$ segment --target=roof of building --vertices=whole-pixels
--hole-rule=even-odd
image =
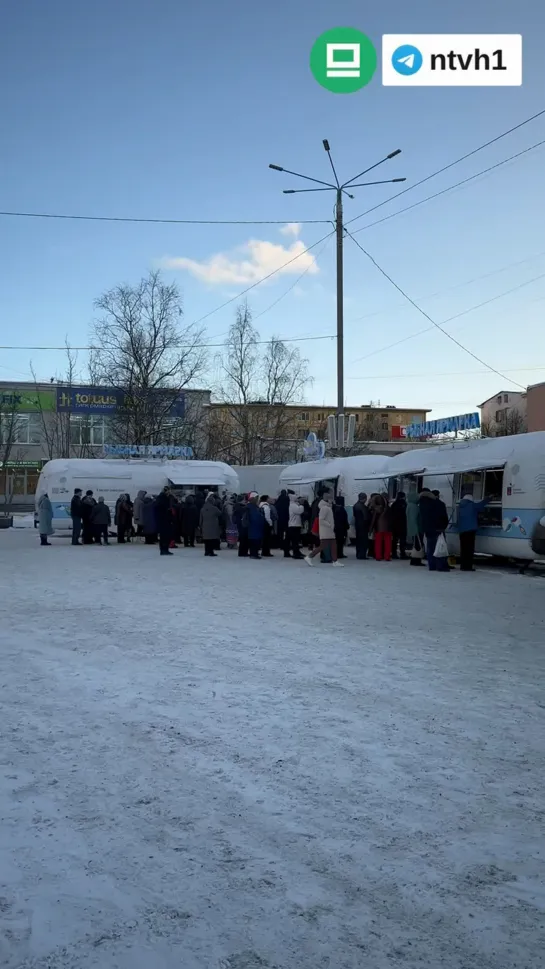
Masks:
[[[522,390],[518,391],[510,390],[501,390],[492,395],[483,402],[477,405],[480,408],[484,406],[488,403],[492,401],[496,398],[506,394],[513,396],[525,396],[526,391]]]
[[[372,411],[380,413],[393,412],[429,413],[431,408],[403,406],[399,407],[391,405],[380,406],[368,405],[363,404],[361,405],[345,405],[345,412],[347,415],[352,412],[361,410]],[[337,413],[337,406],[333,405],[302,403],[292,404],[278,405],[290,409],[298,411],[307,410],[320,410],[327,411],[329,415]],[[245,405],[241,403],[225,401],[216,401],[211,403],[210,407],[222,407],[229,406],[233,407],[252,406],[275,406],[266,401],[252,401]]]

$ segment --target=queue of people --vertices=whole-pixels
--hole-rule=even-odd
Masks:
[[[247,495],[225,495],[199,490],[179,500],[166,485],[159,495],[154,496],[141,489],[133,503],[129,494],[120,494],[116,502],[113,519],[118,544],[128,543],[141,536],[146,544],[158,544],[161,556],[171,555],[177,547],[195,548],[197,540],[203,543],[205,557],[215,557],[224,541],[229,548],[238,548],[238,556],[256,559],[272,557],[275,548],[285,557],[305,561],[312,566],[318,558],[323,563],[342,568],[351,525],[354,531],[357,561],[372,558],[376,561],[409,560],[412,566],[421,566],[425,559],[430,571],[450,571],[445,533],[449,523],[447,508],[438,491],[400,492],[392,502],[386,493],[367,495],[360,492],[350,522],[343,497],[320,491],[311,504],[291,491],[283,490],[277,499],[252,492]],[[103,497],[77,488],[70,504],[73,545],[108,544],[113,516]],[[487,501],[475,502],[470,494],[464,494],[460,502],[458,517],[462,571],[472,571],[479,512]],[[52,532],[53,512],[49,496],[41,496],[38,507],[40,542],[50,546],[48,539]]]

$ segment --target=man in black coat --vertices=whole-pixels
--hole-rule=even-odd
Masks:
[[[347,538],[349,527],[349,523],[344,501],[344,497],[340,496],[336,496],[333,506],[334,527],[338,558],[345,558],[344,550]]]
[[[289,557],[288,527],[289,523],[289,513],[290,495],[284,488],[275,502],[275,506],[278,517],[277,527],[278,545],[284,552],[284,557]]]
[[[440,534],[445,531],[448,526],[448,514],[445,504],[436,495],[427,488],[423,488],[419,500],[419,508],[421,524],[426,541],[426,551],[429,571],[438,571],[438,560],[434,556],[435,547]]]
[[[392,558],[398,558],[398,554],[397,550],[399,544],[399,556],[402,560],[407,558],[406,550],[407,540],[407,505],[405,493],[400,491],[391,506],[392,528]]]
[[[364,561],[367,557],[369,542],[369,533],[372,515],[371,511],[367,504],[367,495],[364,493],[360,493],[357,501],[353,508],[354,523],[356,536],[356,558]]]
[[[94,507],[97,503],[93,496],[92,490],[87,490],[85,497],[81,500],[81,516],[82,522],[83,544],[93,544],[93,536],[94,538],[92,519],[92,512]]]
[[[78,545],[82,527],[82,490],[77,487],[71,500],[70,513],[72,520],[72,545]]]
[[[195,548],[195,538],[197,529],[199,522],[199,512],[193,495],[188,495],[184,501],[182,513],[182,533],[184,541],[184,547]]]
[[[155,501],[155,513],[159,537],[160,555],[173,555],[169,548],[173,531],[173,520],[171,506],[170,488],[166,485],[163,490],[158,496]]]

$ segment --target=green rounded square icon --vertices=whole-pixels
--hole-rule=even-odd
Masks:
[[[320,85],[334,93],[352,93],[367,85],[374,75],[377,64],[377,54],[374,45],[367,36],[354,28],[338,27],[325,32],[318,37],[310,52],[310,65],[312,73]]]

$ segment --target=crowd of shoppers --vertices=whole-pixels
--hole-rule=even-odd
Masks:
[[[118,544],[130,543],[135,537],[142,537],[146,544],[158,544],[161,556],[168,556],[183,543],[186,548],[194,548],[197,541],[202,542],[205,557],[215,557],[223,541],[231,548],[238,548],[238,556],[256,559],[271,557],[278,548],[285,558],[303,559],[312,566],[319,557],[321,562],[342,568],[351,525],[354,529],[356,558],[362,560],[372,557],[377,561],[410,560],[411,566],[421,566],[425,558],[430,571],[450,571],[445,534],[449,524],[447,508],[438,491],[399,492],[392,502],[386,494],[359,494],[350,521],[343,497],[321,491],[311,504],[291,491],[283,490],[276,499],[253,492],[247,495],[223,495],[198,489],[181,500],[166,485],[159,495],[153,496],[141,489],[133,503],[128,493],[119,494],[113,515],[103,496],[96,498],[91,490],[75,489],[70,506],[73,545],[108,544],[113,523]],[[473,571],[478,514],[487,501],[475,502],[470,494],[463,493],[458,512],[461,570]],[[51,501],[46,493],[38,502],[38,522],[41,545],[50,545],[53,517]]]

